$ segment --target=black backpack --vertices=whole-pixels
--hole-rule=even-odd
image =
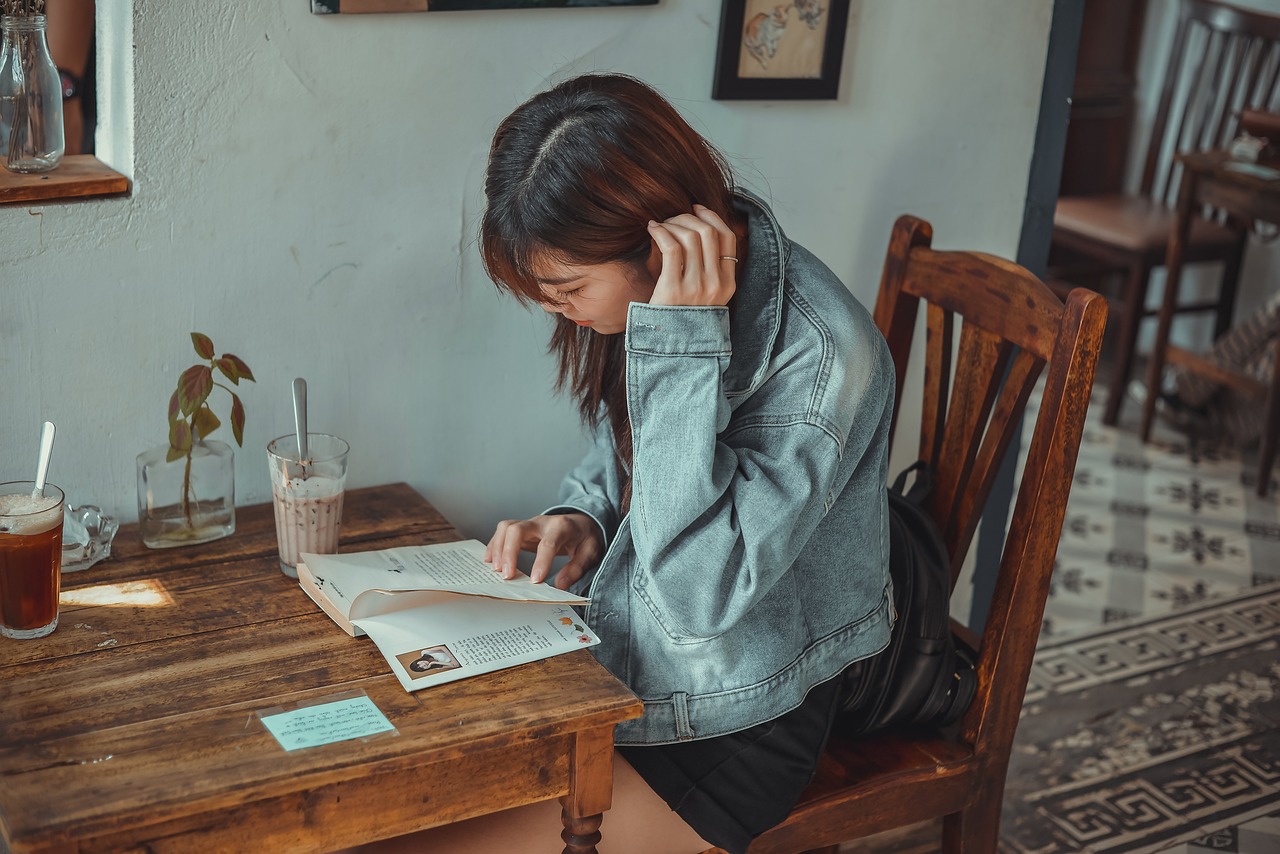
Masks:
[[[899,724],[945,726],[959,719],[971,703],[976,689],[975,651],[949,629],[950,563],[942,535],[922,504],[932,488],[932,470],[921,460],[902,472],[889,490],[890,570],[897,616],[887,649],[847,670],[842,697],[839,729],[846,734],[857,735]],[[905,492],[906,477],[913,472],[917,474],[910,490]]]

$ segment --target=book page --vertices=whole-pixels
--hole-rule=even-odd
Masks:
[[[534,584],[526,574],[507,581],[490,565],[483,561],[485,546],[475,539],[456,542],[373,551],[325,555],[303,553],[301,557],[319,589],[339,611],[354,620],[391,607],[384,597],[368,597],[366,591],[438,590],[515,600],[585,604],[587,600],[545,584]]]
[[[375,642],[406,691],[413,691],[599,644],[599,640],[569,604],[504,601],[456,594],[423,595],[416,607],[404,607],[356,620],[358,626]]]

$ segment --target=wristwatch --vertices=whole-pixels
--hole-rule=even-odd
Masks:
[[[63,67],[58,67],[62,96],[62,100],[66,101],[75,98],[80,94],[81,84],[81,79]]]

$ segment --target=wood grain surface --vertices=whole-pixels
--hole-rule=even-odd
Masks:
[[[152,551],[141,546],[135,525],[121,528],[110,559],[86,572],[65,576],[59,628],[46,639],[0,642],[0,839],[11,851],[325,851],[543,799],[563,797],[567,823],[591,819],[608,807],[613,724],[641,713],[639,701],[583,651],[412,693],[404,691],[371,641],[347,637],[278,567],[270,505],[239,509],[236,535],[198,547]],[[340,551],[459,539],[458,532],[409,487],[402,484],[348,492]],[[367,694],[396,728],[395,732],[286,753],[257,716],[355,691]]]

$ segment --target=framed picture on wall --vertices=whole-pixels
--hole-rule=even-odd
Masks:
[[[313,14],[365,13],[459,11],[488,10],[505,10],[527,8],[555,8],[601,6],[631,6],[656,5],[659,0],[310,0]]]
[[[718,100],[836,99],[849,12],[849,0],[723,0],[712,97]]]

